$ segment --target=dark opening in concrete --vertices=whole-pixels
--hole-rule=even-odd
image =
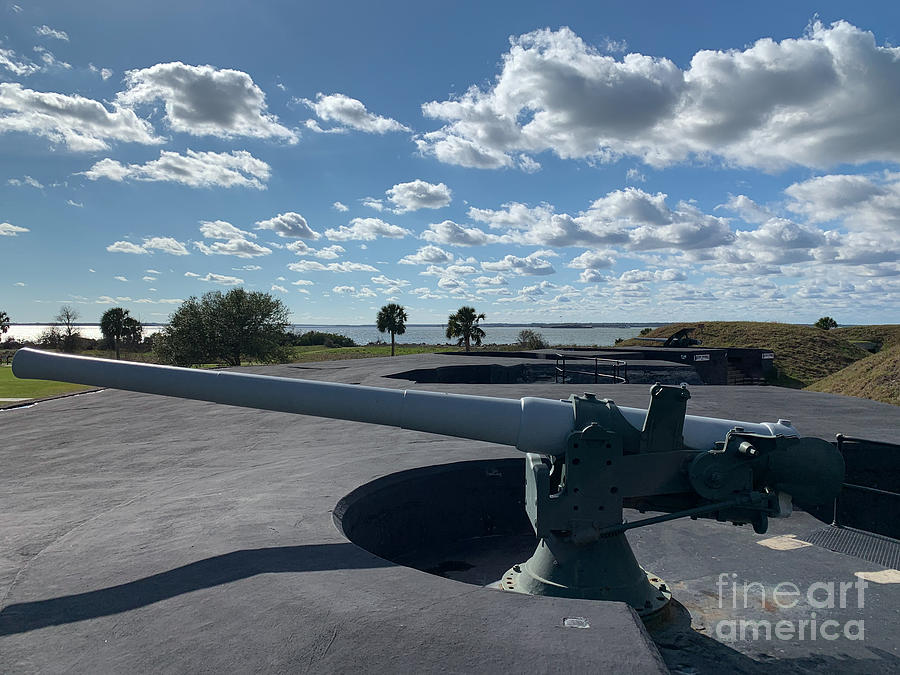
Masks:
[[[527,559],[534,551],[536,540],[524,509],[524,460],[514,459],[469,461],[410,470],[387,476],[361,486],[339,501],[334,511],[335,525],[351,542],[389,561],[462,582],[484,585],[497,581],[512,565]]]

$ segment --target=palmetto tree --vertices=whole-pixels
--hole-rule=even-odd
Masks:
[[[391,355],[394,356],[395,352],[395,334],[401,334],[405,333],[405,322],[408,318],[405,310],[402,306],[395,303],[391,303],[382,307],[377,316],[377,328],[381,333],[390,332],[391,336]]]
[[[471,343],[480,346],[485,335],[484,331],[478,326],[478,322],[486,318],[484,313],[476,314],[476,310],[469,306],[462,306],[456,313],[449,316],[446,333],[448,339],[458,338],[457,345],[465,345],[465,350],[469,352]]]

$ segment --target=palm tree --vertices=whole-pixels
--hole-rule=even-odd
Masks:
[[[128,310],[120,307],[116,307],[106,310],[103,314],[100,321],[100,328],[103,335],[108,343],[112,343],[116,356],[117,361],[120,357],[120,346],[126,326],[126,321],[131,318]]]
[[[448,339],[458,338],[458,345],[464,345],[467,352],[470,350],[470,343],[474,342],[475,346],[480,346],[486,333],[478,326],[478,321],[486,319],[484,312],[476,315],[476,311],[473,307],[463,306],[456,313],[449,316],[446,334]]]
[[[405,333],[405,322],[408,318],[405,310],[402,306],[395,303],[391,303],[382,307],[377,316],[377,328],[381,333],[390,332],[391,336],[391,355],[394,356],[395,352],[395,334],[401,334]]]

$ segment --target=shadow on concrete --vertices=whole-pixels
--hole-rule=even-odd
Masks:
[[[9,605],[0,612],[0,636],[22,633],[46,627],[71,623],[129,611],[179,595],[236,581],[264,573],[302,572],[341,569],[368,569],[393,566],[390,562],[379,558],[350,543],[337,543],[241,550],[205,559],[171,570],[123,584],[78,594]]]

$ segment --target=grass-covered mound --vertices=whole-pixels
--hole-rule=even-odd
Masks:
[[[774,384],[801,388],[845,368],[856,361],[871,356],[868,352],[852,344],[835,330],[829,331],[807,326],[769,322],[717,322],[675,323],[651,331],[646,337],[668,337],[678,330],[691,327],[696,328],[690,336],[700,340],[704,347],[729,347],[771,349],[775,354],[775,366],[779,374]],[[650,343],[632,339],[621,342],[620,346],[646,346]]]
[[[889,347],[900,345],[900,325],[888,325],[852,326],[835,328],[829,331],[831,334],[849,341],[862,341],[875,343],[877,347],[876,351]]]
[[[810,385],[809,390],[853,396],[900,405],[900,342],[858,361]]]

